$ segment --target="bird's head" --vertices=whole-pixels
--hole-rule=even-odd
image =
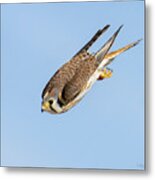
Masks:
[[[46,92],[44,96],[43,97],[41,108],[42,113],[44,111],[46,111],[53,114],[60,113],[62,110],[59,104],[58,103],[58,93],[57,89],[54,88],[50,91]]]

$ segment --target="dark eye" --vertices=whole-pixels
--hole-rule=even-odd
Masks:
[[[53,100],[49,100],[50,107],[53,103]]]

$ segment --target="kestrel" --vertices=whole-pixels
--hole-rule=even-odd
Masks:
[[[116,56],[125,51],[138,44],[140,40],[134,42],[124,47],[110,53],[108,52],[122,27],[121,25],[116,32],[112,36],[96,53],[92,54],[87,51],[99,37],[108,29],[110,25],[106,25],[103,29],[98,30],[97,32],[91,39],[77,54],[73,56],[71,60],[66,63],[59,69],[57,71],[49,81],[45,87],[42,93],[42,111],[46,111],[53,114],[59,114],[65,112],[71,108],[80,101],[96,81],[97,80],[101,80],[106,78],[110,78],[112,75],[112,70],[106,67],[108,65],[113,61]]]

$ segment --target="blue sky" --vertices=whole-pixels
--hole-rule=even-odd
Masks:
[[[78,168],[134,169],[144,169],[144,2],[142,1],[131,1],[127,2],[110,2],[64,3],[21,4],[2,4],[1,31],[1,120],[1,153],[2,157],[1,162],[3,166],[67,167]],[[107,24],[111,24],[110,29],[97,42],[89,51],[94,52],[98,50],[103,44],[121,24],[125,24],[111,50],[117,49],[142,37],[143,41],[139,45],[119,56],[109,67],[114,70],[112,78],[102,81],[96,82],[91,90],[78,105],[66,113],[59,115],[53,115],[46,113],[41,113],[41,94],[42,90],[49,79],[59,67],[72,57],[94,34],[97,30]]]

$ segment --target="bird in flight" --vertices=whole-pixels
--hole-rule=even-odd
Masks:
[[[56,72],[46,85],[42,93],[42,99],[41,110],[54,114],[58,114],[66,112],[80,101],[92,86],[97,80],[102,80],[106,78],[110,78],[112,75],[112,70],[107,67],[115,58],[115,57],[134,46],[138,44],[140,40],[136,41],[117,50],[109,53],[109,51],[115,40],[122,27],[121,25],[116,32],[112,36],[96,53],[93,54],[87,51],[99,37],[108,29],[110,25],[106,25],[103,29],[98,30],[96,33],[85,46],[72,57],[71,60],[66,63],[59,69]]]

